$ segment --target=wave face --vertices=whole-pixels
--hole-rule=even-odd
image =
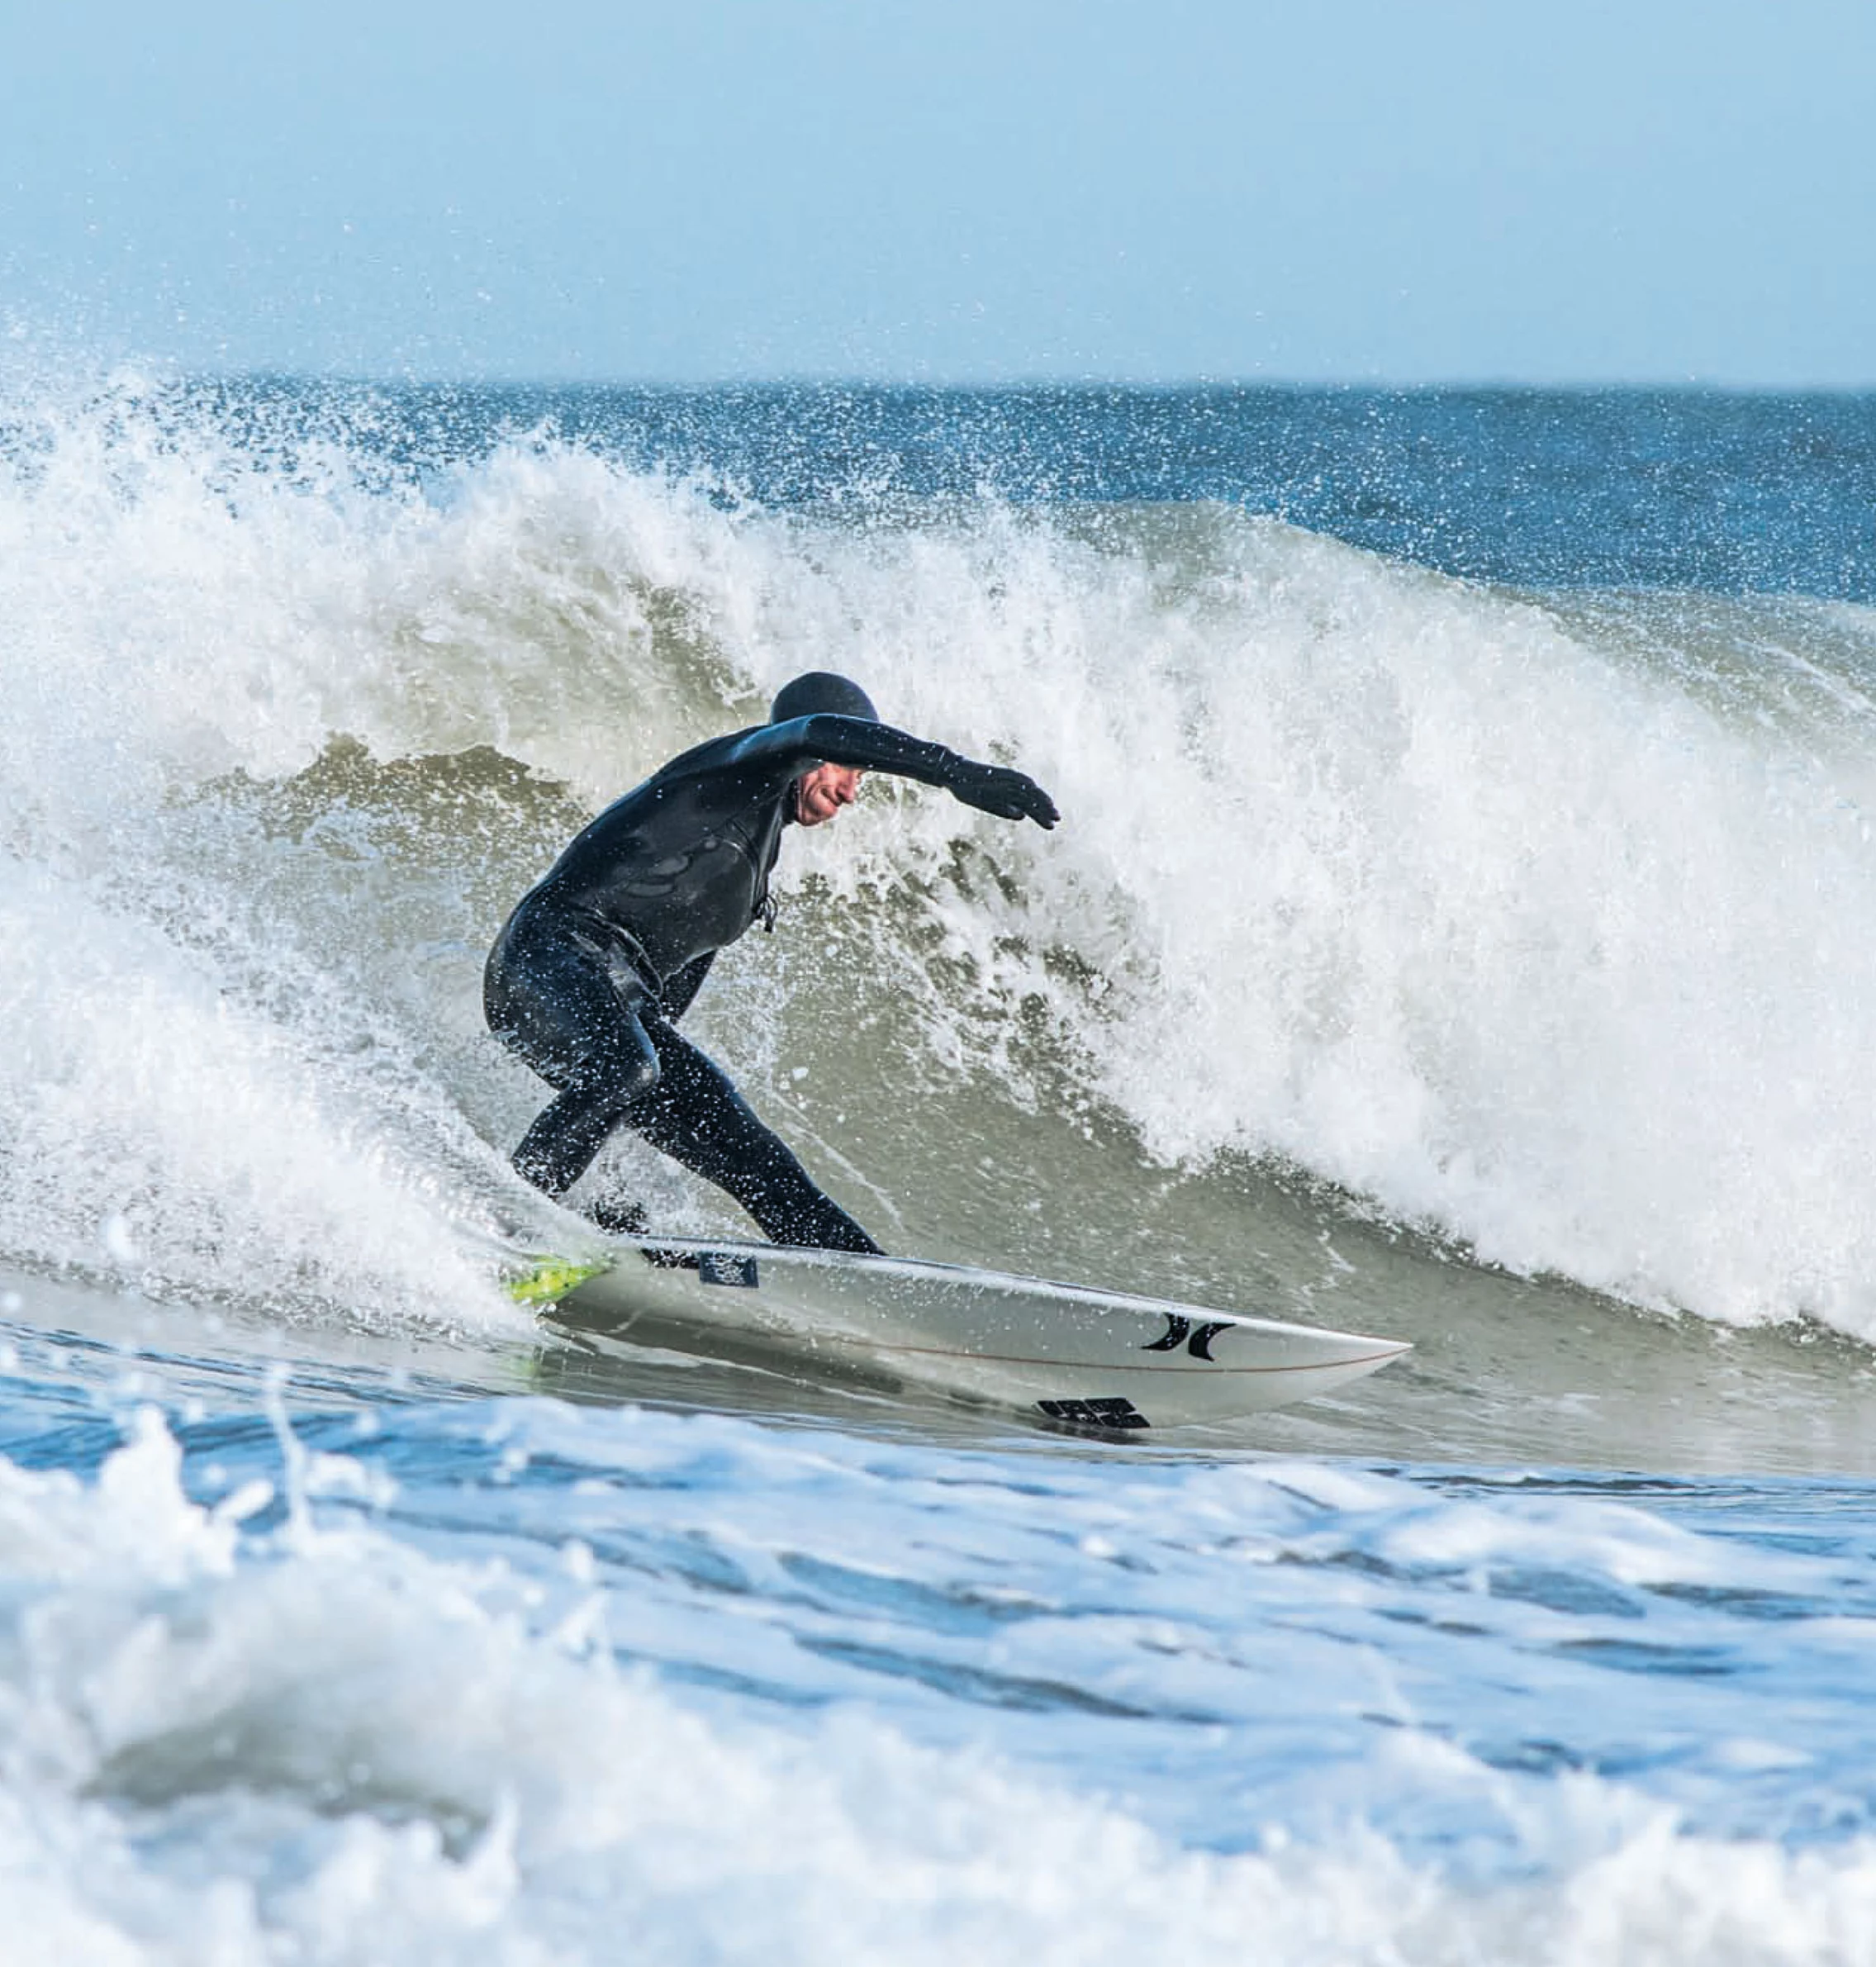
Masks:
[[[1809,1315],[1864,1337],[1876,1331],[1876,884],[1869,839],[1876,615],[1851,601],[1481,587],[1218,504],[765,506],[539,433],[414,463],[363,416],[245,425],[187,396],[124,386],[16,412],[2,479],[10,1022],[31,1038],[0,1071],[0,1122],[12,1167],[0,1231],[15,1252],[64,1264],[121,1247],[188,1288],[347,1296],[449,1275],[466,1304],[480,1290],[460,1223],[505,1195],[498,1158],[536,1095],[482,1039],[474,1001],[480,955],[506,908],[582,815],[699,736],[756,718],[778,682],[810,666],[859,674],[893,720],[975,753],[1019,758],[1057,795],[1066,821],[1048,837],[894,786],[784,863],[801,897],[775,944],[737,951],[698,1024],[896,1238],[1034,1258],[1037,1236],[990,1220],[1015,1182],[1029,1214],[1072,1243],[1085,1192],[1171,1182],[1221,1226],[1286,1171],[1503,1267],[1734,1323]],[[359,1193],[360,1149],[388,1176]],[[914,1095],[879,1114],[881,1080]],[[985,1143],[967,1171],[944,1143]]]

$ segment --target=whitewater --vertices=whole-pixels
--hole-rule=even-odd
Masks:
[[[0,1959],[45,1961],[712,1960],[1854,1961],[1876,1959],[1870,1513],[1876,1459],[1876,408],[1869,399],[1195,392],[473,392],[46,375],[17,364],[0,392]],[[1354,1390],[1239,1429],[1109,1443],[756,1352],[596,1346],[513,1302],[516,1258],[579,1233],[506,1166],[544,1091],[482,1028],[482,957],[507,910],[587,816],[680,748],[753,720],[788,677],[824,667],[859,677],[892,723],[1033,773],[1065,815],[1047,835],[891,781],[783,856],[777,929],[729,952],[686,1027],[889,1247],[1412,1339],[1412,1358]],[[629,1140],[599,1170],[674,1232],[743,1233],[733,1207]]]

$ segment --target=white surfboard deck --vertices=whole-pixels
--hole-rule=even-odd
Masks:
[[[562,1308],[560,1323],[620,1338],[640,1321],[694,1334],[701,1350],[712,1331],[759,1339],[834,1365],[867,1366],[967,1397],[1019,1407],[1058,1425],[1109,1432],[1234,1420],[1305,1400],[1362,1378],[1411,1349],[1408,1343],[1136,1295],[924,1261],[738,1242],[625,1237],[608,1238],[602,1255],[582,1261],[545,1260],[512,1287],[519,1301]]]

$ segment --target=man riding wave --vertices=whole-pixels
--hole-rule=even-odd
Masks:
[[[876,1253],[880,1246],[812,1181],[789,1147],[753,1113],[724,1071],[676,1029],[720,949],[773,914],[768,885],[787,825],[824,825],[855,801],[864,772],[881,772],[944,788],[972,808],[1052,829],[1060,815],[1046,792],[1022,772],[972,760],[881,722],[867,692],[844,677],[816,672],[795,678],[775,698],[768,723],[704,743],[675,758],[590,822],[516,907],[496,941],[485,972],[485,1010],[491,1030],[557,1091],[515,1149],[513,1165],[534,1185],[558,1198],[578,1181],[613,1131],[624,1126],[735,1198],[772,1242]],[[604,1228],[633,1232],[644,1226],[636,1208],[601,1204],[592,1212]]]

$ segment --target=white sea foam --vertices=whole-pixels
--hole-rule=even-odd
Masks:
[[[1258,1849],[1220,1854],[1180,1847],[1115,1800],[1068,1791],[983,1752],[922,1748],[879,1719],[838,1706],[786,1727],[713,1720],[595,1649],[588,1566],[553,1586],[498,1561],[432,1558],[371,1522],[319,1524],[302,1508],[270,1538],[243,1549],[235,1518],[258,1498],[212,1513],[183,1494],[176,1443],[148,1416],[93,1483],[0,1465],[0,1866],[9,1919],[0,1955],[20,1962],[483,1961],[525,1965],[636,1958],[788,1962],[1137,1960],[1347,1963],[1848,1962],[1870,1959],[1876,1846],[1864,1839],[1807,1851],[1692,1835],[1663,1804],[1588,1776],[1542,1782],[1491,1770],[1427,1734],[1397,1730],[1366,1762],[1333,1836],[1300,1840],[1271,1825]],[[1366,1820],[1382,1803],[1428,1821],[1500,1825],[1511,1855],[1479,1869],[1460,1838],[1444,1865],[1413,1855]],[[666,1421],[634,1453],[648,1475],[659,1456],[706,1453],[727,1467],[753,1432],[719,1426],[702,1444]],[[1197,1498],[1198,1509],[1283,1511],[1291,1470],[1223,1476],[1239,1494]],[[821,1480],[811,1447],[767,1451],[782,1479]],[[1342,1506],[1399,1503],[1403,1485],[1385,1483]]]

